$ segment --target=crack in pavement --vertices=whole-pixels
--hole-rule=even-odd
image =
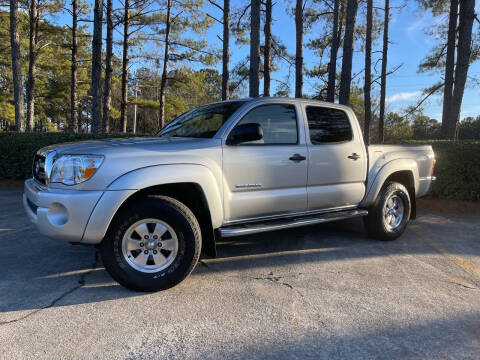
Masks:
[[[234,275],[228,275],[224,274],[219,270],[208,264],[202,260],[199,260],[200,265],[217,274],[221,276],[229,278],[242,279],[259,280],[272,282],[272,283],[286,287],[295,293],[300,297],[301,301],[311,308],[316,308],[305,296],[301,291],[290,284],[284,281],[279,281],[287,276],[281,276],[275,275],[271,271],[266,277],[258,277],[246,275],[242,276]],[[294,279],[303,274],[304,273],[299,273],[291,275],[287,277],[294,278]],[[321,319],[317,320],[323,325],[321,326],[326,327],[325,323]]]
[[[206,268],[219,275],[224,277],[231,278],[240,279],[263,280],[269,281],[286,287],[292,290],[298,294],[310,307],[311,305],[305,298],[302,292],[295,288],[291,284],[279,280],[285,277],[283,276],[275,276],[272,271],[265,277],[258,277],[246,275],[245,276],[231,275],[227,275],[222,273],[217,269],[206,263],[202,260],[199,260],[199,263]],[[303,273],[297,273],[299,274],[294,274],[288,277],[294,278],[300,275],[303,275]]]
[[[273,272],[271,272],[265,277],[258,277],[247,275],[242,276],[234,275],[227,275],[222,273],[217,269],[216,269],[210,265],[209,265],[202,260],[199,260],[199,263],[206,268],[224,277],[233,278],[239,279],[246,278],[254,280],[266,280],[283,285],[293,290],[293,286],[288,283],[278,281],[283,278],[285,277],[283,276],[274,276]],[[295,277],[299,275],[302,275],[302,273],[298,273],[289,277]]]
[[[77,290],[81,288],[85,285],[85,280],[86,276],[92,273],[97,267],[99,258],[98,251],[95,251],[94,261],[91,267],[91,270],[81,274],[77,282],[77,285],[70,289],[64,292],[59,296],[53,300],[48,305],[32,311],[16,319],[5,321],[0,322],[0,326],[18,322],[27,318],[41,311],[52,307],[56,305],[60,301]]]
[[[280,278],[281,279],[284,277],[282,276],[274,276],[273,272],[270,272],[267,277],[251,277],[252,279],[259,280],[267,280],[275,283],[275,282],[285,286],[293,290],[293,286],[288,283],[284,282],[280,282]],[[302,296],[303,298],[303,295]]]

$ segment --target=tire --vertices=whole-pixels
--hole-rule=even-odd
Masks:
[[[138,291],[157,291],[167,289],[176,285],[188,276],[197,264],[201,249],[201,232],[199,223],[190,209],[180,202],[170,197],[152,195],[139,200],[121,211],[114,219],[100,247],[100,252],[105,268],[113,278],[123,286]]]
[[[364,219],[364,224],[366,228],[368,236],[377,240],[388,241],[394,240],[402,235],[409,221],[411,212],[411,203],[408,191],[404,185],[396,182],[387,182],[381,190],[374,204],[369,210],[369,214]]]

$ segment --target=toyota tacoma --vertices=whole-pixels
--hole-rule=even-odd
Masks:
[[[202,251],[211,257],[216,255],[215,241],[219,238],[245,235],[363,216],[367,235],[378,240],[393,240],[400,236],[416,213],[415,199],[426,194],[432,185],[435,160],[431,146],[375,145],[365,146],[357,118],[349,107],[303,99],[258,98],[225,101],[201,106],[182,114],[158,132],[155,136],[70,143],[48,146],[38,151],[33,162],[33,178],[25,181],[23,200],[26,212],[42,234],[58,240],[98,247],[106,269],[116,281],[129,288],[142,291],[155,291],[172,287],[187,277],[196,265]]]

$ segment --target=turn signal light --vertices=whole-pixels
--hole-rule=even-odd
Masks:
[[[430,172],[430,176],[433,176],[436,163],[436,159],[434,159],[432,165],[431,171]]]

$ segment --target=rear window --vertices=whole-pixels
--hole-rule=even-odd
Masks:
[[[341,110],[329,108],[313,106],[307,106],[306,111],[311,143],[314,144],[320,144],[340,142],[344,142],[352,140],[352,132],[349,120],[346,113]]]

